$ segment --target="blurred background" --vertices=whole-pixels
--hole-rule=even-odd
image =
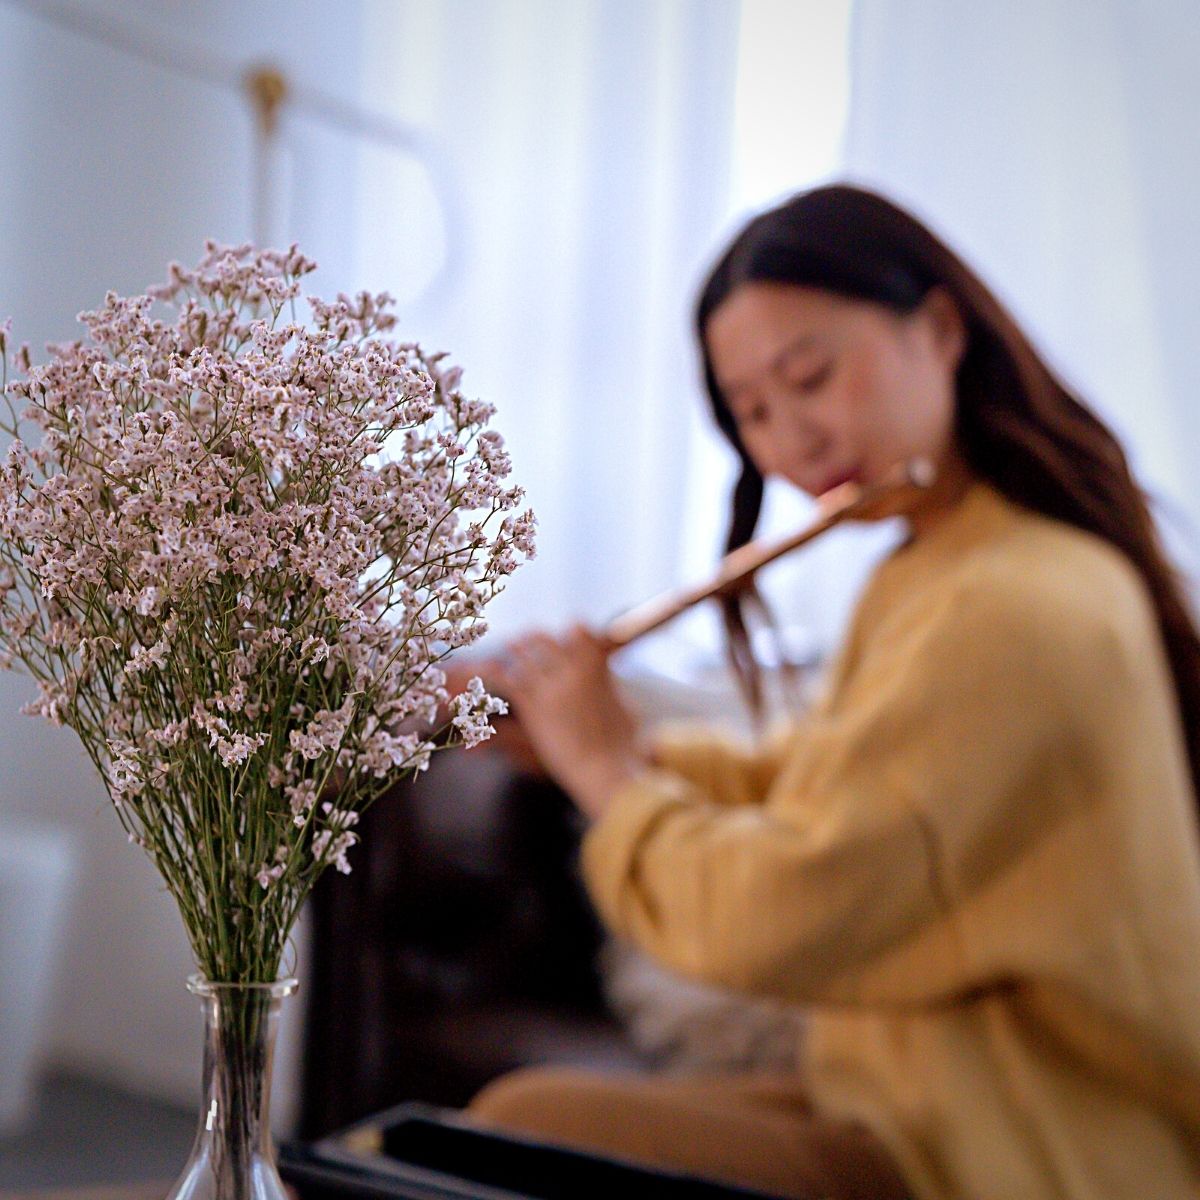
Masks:
[[[923,217],[984,274],[1061,372],[1122,434],[1180,566],[1193,577],[1200,562],[1200,362],[1196,281],[1200,276],[1200,8],[1187,0],[576,0],[0,0],[0,313],[33,348],[76,336],[75,316],[113,290],[130,295],[164,278],[168,261],[195,262],[206,240],[296,243],[320,264],[311,293],[387,289],[399,298],[400,333],[463,364],[466,390],[491,400],[541,528],[538,555],[490,611],[493,641],[532,626],[599,621],[661,589],[704,576],[719,553],[732,462],[708,429],[690,326],[696,286],[723,243],[753,211],[801,187],[840,177],[880,187]],[[198,1083],[199,1012],[182,988],[191,963],[178,921],[149,864],[126,843],[74,738],[17,713],[32,689],[22,676],[0,675],[0,1188],[5,1146],[27,1145],[43,1078],[82,1080],[188,1109]],[[846,529],[775,570],[766,584],[793,652],[819,663],[835,643],[851,599],[892,531]],[[686,686],[721,669],[716,628],[700,615],[634,652],[620,667],[630,679]],[[296,1108],[299,1007],[283,1048],[276,1118],[285,1129]],[[247,73],[266,66],[281,73],[286,90],[269,129],[245,84]],[[772,494],[768,529],[802,521],[803,503]]]

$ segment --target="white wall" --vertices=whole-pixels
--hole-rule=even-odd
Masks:
[[[75,337],[74,314],[99,303],[109,287],[128,294],[163,279],[168,260],[196,261],[206,236],[232,242],[250,238],[252,123],[242,97],[136,59],[44,19],[54,5],[0,2],[0,314],[14,317],[14,338],[40,344]],[[191,962],[178,918],[144,855],[129,845],[73,735],[17,713],[33,688],[23,676],[0,671],[0,834],[31,824],[71,830],[82,845],[81,873],[68,916],[66,947],[48,1020],[50,1056],[71,1066],[109,1075],[128,1085],[191,1102],[199,1082],[199,1007],[183,989]],[[296,79],[356,101],[361,50],[360,5],[354,0],[263,0],[249,6],[233,0],[79,0],[77,8],[92,17],[120,21],[153,44],[184,47],[239,64],[273,59]],[[292,186],[280,240],[295,239],[323,266],[315,286],[323,293],[345,288],[353,248],[344,192],[358,161],[346,138],[299,118],[287,127]],[[0,1005],[9,990],[0,978]]]

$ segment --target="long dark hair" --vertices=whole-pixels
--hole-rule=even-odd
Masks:
[[[763,481],[740,440],[733,417],[717,385],[706,348],[705,329],[714,310],[741,284],[753,281],[797,284],[883,305],[898,313],[912,313],[935,285],[944,288],[957,303],[969,336],[956,378],[956,428],[961,451],[971,470],[1018,504],[1098,535],[1122,551],[1142,575],[1156,612],[1176,690],[1194,785],[1200,796],[1200,641],[1183,585],[1165,555],[1145,497],[1113,432],[1057,379],[1014,320],[986,286],[943,242],[909,214],[873,191],[836,184],[802,193],[751,221],[713,268],[699,298],[696,319],[707,389],[716,423],[739,456],[742,469],[733,494],[727,549],[734,549],[752,538],[762,504]],[[753,698],[759,696],[756,669],[746,635],[745,594],[723,598],[732,664]]]

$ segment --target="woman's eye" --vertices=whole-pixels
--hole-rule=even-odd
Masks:
[[[823,385],[831,376],[833,369],[833,363],[827,363],[814,370],[794,373],[787,381],[790,388],[794,391],[801,394],[811,393]]]

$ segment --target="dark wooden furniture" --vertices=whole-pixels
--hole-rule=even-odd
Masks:
[[[366,1115],[409,1100],[460,1107],[487,1081],[512,1068],[533,1063],[568,1062],[604,1068],[643,1066],[604,1003],[594,958],[602,936],[579,879],[577,857],[582,822],[564,794],[544,778],[514,773],[503,756],[483,748],[435,753],[430,769],[415,780],[400,782],[365,814],[349,877],[328,871],[314,893],[301,1136],[324,1136]]]

